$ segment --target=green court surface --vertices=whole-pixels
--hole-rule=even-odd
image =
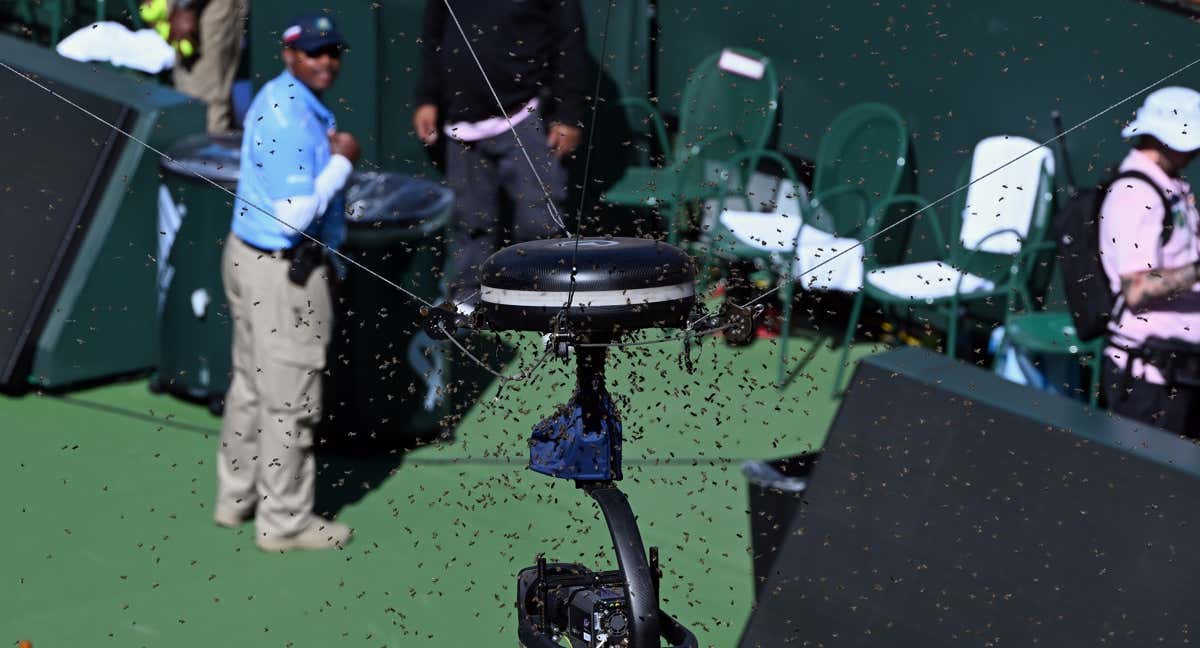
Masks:
[[[608,534],[596,506],[570,483],[533,473],[525,467],[529,427],[570,396],[567,365],[554,361],[532,382],[508,385],[497,398],[494,384],[466,416],[453,444],[371,459],[320,455],[318,510],[329,511],[356,529],[356,539],[344,551],[267,555],[254,548],[252,522],[235,531],[218,528],[210,520],[218,420],[202,408],[148,392],[144,381],[110,385],[62,396],[0,397],[5,446],[0,465],[0,502],[8,523],[0,549],[0,646],[29,638],[35,647],[148,646],[517,646],[514,607],[516,574],[542,551],[552,560],[582,562],[596,568],[614,568]],[[664,562],[663,607],[695,631],[702,646],[734,646],[751,609],[752,589],[747,488],[739,467],[745,459],[783,457],[820,445],[836,408],[829,388],[836,354],[818,340],[795,339],[797,376],[782,395],[772,387],[777,347],[771,340],[734,350],[715,340],[704,344],[692,376],[679,365],[679,345],[617,351],[609,361],[609,389],[619,400],[625,424],[625,478],[620,486],[629,494],[647,544],[660,546]],[[531,338],[521,347],[527,354],[537,346]]]

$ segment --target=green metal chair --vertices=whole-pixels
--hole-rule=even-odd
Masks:
[[[673,147],[668,137],[664,121],[656,108],[642,98],[621,98],[619,105],[644,114],[661,150],[669,152],[666,167],[632,166],[601,197],[609,205],[658,209],[664,219],[669,241],[673,243],[678,239],[676,212],[687,203],[717,196],[729,173],[726,161],[744,150],[763,148],[774,126],[778,102],[778,84],[772,61],[751,49],[732,48],[711,55],[703,60],[687,82],[680,107],[679,132]],[[758,78],[754,78],[736,64],[762,67]]]
[[[888,200],[900,189],[909,169],[909,134],[906,126],[896,110],[885,104],[868,102],[851,106],[836,117],[821,140],[815,164],[810,208],[814,213],[806,217],[806,222],[836,236],[862,238],[864,230],[874,230],[874,223],[868,222],[876,207]]]
[[[806,196],[798,206],[803,223],[836,236],[861,238],[864,231],[875,228],[875,222],[869,218],[875,206],[891,198],[901,187],[908,169],[909,134],[899,114],[892,108],[880,103],[862,103],[846,109],[833,120],[819,145],[810,197]],[[795,172],[783,157],[763,150],[748,150],[730,159],[716,198],[722,201],[745,190],[747,174],[762,160],[772,159],[791,174],[790,179],[795,181]],[[736,244],[738,238],[718,218],[724,210],[723,202],[708,227],[707,240],[723,251],[723,256],[754,258],[761,251]]]
[[[731,166],[741,171],[741,176],[732,176],[722,189],[716,211],[706,238],[705,268],[709,268],[714,256],[726,261],[743,260],[770,267],[781,283],[782,331],[790,330],[795,283],[807,278],[795,278],[795,272],[812,269],[795,267],[800,252],[802,228],[807,227],[847,240],[858,240],[877,227],[873,214],[876,206],[885,204],[904,183],[909,163],[909,135],[905,125],[894,108],[878,103],[863,103],[848,108],[835,118],[819,145],[811,199],[806,195],[778,197],[774,212],[761,215],[769,223],[767,234],[748,242],[745,235],[739,236],[724,218],[729,198],[743,192],[748,183],[747,175],[763,160],[771,159],[781,167],[794,188],[802,188],[790,163],[779,154],[767,151],[748,151],[730,160]],[[781,388],[786,383],[789,335],[781,336],[777,386]],[[879,216],[886,217],[886,208]]]
[[[727,165],[732,169],[713,202],[715,216],[709,228],[708,235],[702,238],[704,261],[702,267],[709,268],[718,260],[760,260],[776,266],[783,261],[782,254],[794,248],[797,231],[806,214],[810,214],[807,190],[799,180],[793,165],[786,157],[775,151],[756,149],[740,153],[728,159]],[[743,212],[760,213],[763,219],[779,226],[775,237],[771,240],[763,239],[748,243],[733,232],[720,216],[733,207]],[[783,175],[779,184],[756,182],[755,177],[759,163],[766,160],[774,162],[780,169]],[[705,276],[701,275],[702,288]]]
[[[971,164],[961,173],[959,187],[969,179],[977,181],[955,197],[951,221],[953,230],[948,244],[935,217],[926,218],[938,249],[948,251],[942,259],[884,267],[875,260],[870,239],[865,245],[866,269],[862,290],[856,296],[844,338],[841,358],[834,381],[835,391],[841,392],[850,349],[865,299],[871,299],[893,312],[905,309],[926,311],[947,331],[946,354],[953,355],[956,349],[959,320],[969,306],[1007,300],[1013,293],[1026,304],[1032,304],[1031,283],[1039,256],[1046,250],[1042,240],[1047,227],[1053,199],[1054,157],[1049,150],[1023,137],[999,136],[985,139],[978,144]],[[930,205],[918,195],[897,195],[875,207],[878,214],[894,205],[907,203],[923,209]],[[1019,160],[995,170],[1023,154]]]
[[[793,166],[788,159],[773,150],[751,150],[733,157],[728,162],[740,175],[731,176],[721,192],[716,204],[716,217],[705,240],[700,289],[705,290],[710,270],[718,262],[749,261],[762,268],[769,268],[782,284],[780,290],[783,303],[783,317],[785,330],[790,320],[794,289],[792,271],[796,248],[806,214],[811,214],[807,190],[799,180]],[[761,218],[768,226],[768,233],[757,237],[738,236],[721,218],[731,204],[747,208],[742,214],[761,212]],[[780,167],[783,177],[776,187],[757,187],[752,177],[759,162],[770,159]],[[781,341],[778,386],[784,385],[788,335],[783,335]]]
[[[998,348],[1003,349],[1006,344],[1029,353],[1043,355],[1066,355],[1078,358],[1088,358],[1090,366],[1089,404],[1094,407],[1098,404],[1103,353],[1107,340],[1105,335],[1086,342],[1081,341],[1078,337],[1070,314],[1065,311],[1034,310],[1034,304],[1026,302],[1022,293],[1017,293],[1020,311],[1013,309],[1005,317],[1003,334]],[[1056,247],[1052,241],[1045,241],[1037,246],[1040,250],[1052,250]],[[1001,362],[1001,354],[997,353],[993,366]]]

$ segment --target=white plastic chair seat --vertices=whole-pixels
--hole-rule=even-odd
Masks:
[[[753,172],[745,189],[745,195],[729,196],[725,203],[725,210],[717,217],[721,225],[733,232],[741,243],[756,248],[772,252],[790,250],[802,220],[798,209],[807,202],[807,189],[788,180],[759,172]],[[719,201],[713,199],[705,202],[705,226],[711,228],[713,216],[718,208]]]
[[[837,237],[814,227],[805,225],[802,229],[792,272],[799,286],[808,290],[830,290],[846,292],[858,292],[862,287],[864,271],[864,248],[857,239]]]
[[[800,214],[769,213],[750,211],[727,210],[720,215],[720,223],[733,234],[741,244],[770,252],[787,252],[791,250],[802,223]]]
[[[895,296],[917,301],[930,301],[952,297],[961,278],[960,294],[965,295],[993,290],[996,286],[993,281],[960,270],[940,261],[927,261],[873,270],[867,274],[866,280],[871,287]]]
[[[776,254],[791,254],[798,230],[800,234],[791,273],[803,289],[855,292],[861,289],[863,276],[863,249],[858,240],[850,238],[840,238],[811,226],[802,224],[799,217],[790,215],[726,210],[721,214],[720,222],[743,245]]]

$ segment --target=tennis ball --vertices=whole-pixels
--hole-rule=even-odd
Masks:
[[[139,14],[143,22],[149,24],[167,20],[169,13],[169,8],[167,0],[151,0],[142,4],[139,8]]]
[[[190,40],[182,40],[177,43],[178,49],[184,58],[189,58],[194,55],[195,49]]]

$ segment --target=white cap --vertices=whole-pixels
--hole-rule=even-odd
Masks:
[[[1156,138],[1169,148],[1181,152],[1190,152],[1200,149],[1200,93],[1187,87],[1164,87],[1148,95],[1143,106],[1137,110],[1136,118],[1123,129],[1121,135],[1126,138],[1142,135],[1149,135]]]

